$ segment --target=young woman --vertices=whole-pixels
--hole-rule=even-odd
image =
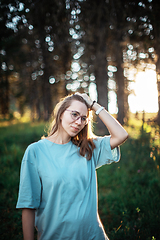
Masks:
[[[34,239],[34,225],[38,232],[38,239],[43,240],[101,240],[108,239],[99,218],[97,208],[97,194],[96,169],[101,166],[115,161],[119,161],[120,155],[118,146],[124,142],[127,138],[128,134],[120,124],[101,106],[96,102],[91,100],[87,94],[76,93],[65,98],[59,102],[54,111],[54,119],[52,127],[48,137],[44,138],[33,144],[29,145],[25,153],[22,161],[19,194],[17,205],[16,207],[22,209],[22,220],[24,240],[30,240]],[[110,132],[110,136],[98,137],[91,137],[89,134],[89,110],[91,109],[96,112]]]

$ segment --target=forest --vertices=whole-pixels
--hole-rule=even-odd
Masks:
[[[77,91],[89,93],[89,87],[95,85],[97,98],[99,103],[108,109],[109,97],[109,92],[114,91],[117,97],[117,107],[118,109],[117,118],[122,125],[128,121],[129,113],[128,97],[132,91],[129,86],[130,82],[134,81],[134,76],[139,68],[143,69],[150,68],[153,63],[156,67],[158,93],[160,94],[160,49],[159,45],[160,37],[160,24],[159,15],[160,5],[158,0],[145,0],[141,1],[119,0],[85,0],[73,1],[67,0],[51,1],[45,0],[37,1],[32,0],[24,1],[10,0],[0,1],[0,25],[1,31],[0,40],[1,44],[0,49],[1,64],[0,75],[0,113],[2,118],[12,117],[15,109],[22,117],[27,108],[31,110],[31,120],[42,120],[47,121],[50,117],[54,106],[59,100],[63,96]],[[159,110],[155,121],[160,122],[160,114]],[[158,99],[158,107],[160,103],[160,99]],[[130,74],[131,69],[133,74]]]
[[[66,95],[78,92],[84,92],[95,97],[92,98],[108,110],[111,101],[109,93],[115,93],[117,111],[114,115],[129,133],[129,139],[121,148],[121,162],[101,168],[97,171],[99,211],[104,227],[110,240],[160,240],[160,227],[160,173],[159,169],[160,163],[160,22],[159,14],[160,10],[160,0],[28,0],[0,0],[0,136],[0,218],[0,235],[2,240],[22,240],[21,213],[15,209],[18,192],[20,164],[26,147],[31,143],[40,139],[44,135],[54,107],[59,100]],[[139,70],[143,71],[154,68],[156,72],[156,77],[158,96],[158,110],[155,114],[142,112],[134,114],[130,112],[128,97],[135,92],[129,87],[134,81]],[[103,135],[107,133],[102,122],[95,119],[94,130],[97,135]]]

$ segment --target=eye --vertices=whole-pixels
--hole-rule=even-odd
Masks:
[[[72,112],[72,116],[75,118],[76,118],[80,115],[76,112]]]
[[[84,116],[83,118],[82,116],[82,120],[84,123],[87,119],[88,118]]]

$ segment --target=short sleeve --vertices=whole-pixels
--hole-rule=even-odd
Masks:
[[[107,164],[111,164],[113,162],[118,162],[120,159],[120,149],[119,147],[113,148],[115,149],[111,150],[110,141],[110,137],[112,136],[106,136],[102,137],[97,137],[94,141],[96,148],[94,150],[93,156],[95,164],[95,168],[98,168],[102,166],[103,165]]]
[[[18,199],[17,203],[16,208],[27,208],[36,209],[38,208],[40,204],[41,188],[41,182],[39,177],[38,172],[36,165],[36,155],[35,144],[32,144],[28,146],[23,157],[21,165],[20,178],[19,192]]]

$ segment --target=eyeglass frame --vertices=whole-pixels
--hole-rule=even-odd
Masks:
[[[80,117],[81,119],[81,123],[85,125],[88,124],[89,118],[86,116],[81,116],[79,112],[75,110],[66,109],[65,111],[68,111],[72,113],[74,112],[78,114],[79,116],[78,115],[77,119],[73,119],[73,117],[71,113],[71,118],[75,121],[77,121]],[[83,117],[86,117],[86,119],[84,123],[82,119]]]

